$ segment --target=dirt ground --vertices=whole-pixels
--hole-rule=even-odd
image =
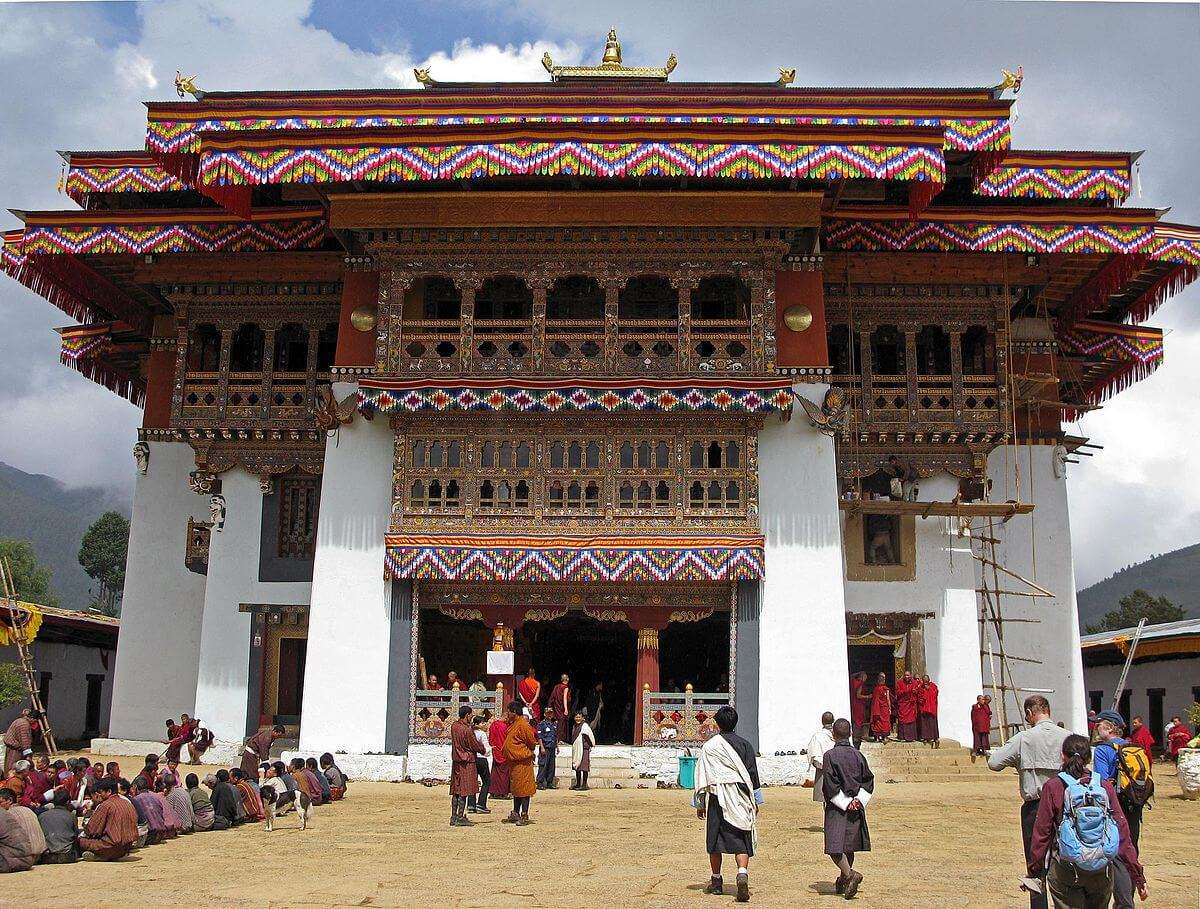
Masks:
[[[135,853],[121,862],[39,867],[0,879],[0,906],[43,907],[271,907],[616,907],[710,907],[733,903],[733,866],[726,871],[726,897],[700,894],[709,870],[702,849],[702,826],[689,807],[689,794],[678,790],[552,791],[534,797],[530,827],[504,825],[505,801],[470,829],[448,827],[448,790],[412,784],[359,784],[342,803],[321,807],[305,833],[289,815],[271,835],[261,825],[187,836]],[[1028,905],[1016,885],[1022,868],[1015,775],[1005,775],[970,784],[880,784],[869,811],[874,849],[855,865],[867,876],[855,904],[864,907],[960,907],[1007,909]],[[760,818],[760,846],[751,866],[752,906],[838,906],[843,900],[832,893],[833,867],[822,854],[821,814],[808,789],[771,788]],[[1200,907],[1200,803],[1180,800],[1174,779],[1165,768],[1159,771],[1161,796],[1144,824],[1142,848],[1154,907]],[[121,761],[129,775],[139,762]]]

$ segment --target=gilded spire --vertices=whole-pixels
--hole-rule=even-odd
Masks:
[[[608,32],[601,65],[607,67],[620,67],[622,63],[621,45],[617,38],[616,29],[611,27]]]
[[[564,66],[556,65],[547,51],[542,58],[542,64],[551,75],[554,81],[567,80],[607,78],[617,77],[665,81],[677,65],[677,57],[672,53],[663,67],[628,67],[623,64],[621,44],[617,37],[616,29],[612,28],[608,32],[601,63],[593,66]]]

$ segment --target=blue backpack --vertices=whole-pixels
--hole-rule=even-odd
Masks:
[[[1119,831],[1102,781],[1095,773],[1087,786],[1065,772],[1057,774],[1065,786],[1063,815],[1058,829],[1057,852],[1059,859],[1085,871],[1100,871],[1117,857],[1119,849]]]

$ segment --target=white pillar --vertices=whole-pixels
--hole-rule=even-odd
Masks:
[[[310,586],[309,582],[263,582],[259,580],[262,527],[262,493],[259,478],[237,467],[221,475],[221,493],[227,502],[223,530],[212,529],[200,653],[200,667],[195,700],[196,713],[222,741],[239,742],[245,737],[249,719],[256,727],[259,704],[249,704],[249,674],[251,614],[239,610],[242,605],[305,605],[309,602]]]
[[[760,643],[759,752],[803,749],[825,710],[848,718],[849,705],[843,562],[833,439],[814,430],[798,406],[789,422],[770,417],[758,440],[760,517],[765,540],[766,569],[759,626]],[[819,404],[828,385],[800,384],[796,392]]]
[[[1005,618],[1038,618],[1039,623],[1008,623],[1004,628],[1006,654],[1038,660],[1042,663],[1011,662],[1016,687],[1054,689],[1048,696],[1055,720],[1064,722],[1069,730],[1086,734],[1085,690],[1081,657],[1069,513],[1065,477],[1054,476],[1054,448],[1048,445],[999,447],[988,458],[988,475],[993,481],[992,499],[1001,501],[1017,497],[1017,476],[1019,471],[1021,500],[1035,504],[1033,512],[995,525],[999,563],[1054,593],[1053,598],[1004,597],[1002,603]],[[1009,695],[1009,722],[1021,722],[1019,703],[1026,694]],[[1007,590],[1023,590],[1022,582],[1000,574],[1000,587]],[[998,722],[1000,711],[993,710]]]
[[[312,593],[300,746],[303,751],[341,750],[352,753],[383,752],[389,695],[388,686],[392,622],[389,581],[384,578],[384,537],[390,522],[393,440],[386,418],[369,422],[357,416],[351,425],[341,428],[340,438],[330,438],[326,447]],[[355,385],[339,383],[333,387],[339,400],[355,389]],[[391,692],[391,696],[408,698],[407,684],[402,691]]]
[[[163,719],[194,710],[206,576],[190,572],[184,565],[188,518],[208,520],[208,500],[190,491],[187,476],[195,467],[194,452],[188,444],[176,442],[151,442],[147,473],[137,476],[131,518],[122,613],[122,624],[115,664],[109,736],[116,739],[157,740],[165,734]]]

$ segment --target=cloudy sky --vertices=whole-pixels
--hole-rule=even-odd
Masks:
[[[413,85],[412,66],[431,66],[435,78],[449,80],[545,79],[539,60],[546,50],[559,62],[598,61],[607,28],[618,27],[627,64],[659,64],[674,50],[680,61],[673,79],[771,80],[781,66],[797,68],[797,83],[815,85],[986,85],[998,82],[1001,67],[1026,69],[1013,143],[1024,148],[1147,149],[1141,165],[1142,206],[1173,206],[1172,220],[1200,223],[1200,7],[1196,4],[1006,2],[1002,0],[888,2],[673,2],[558,0],[383,2],[375,0],[152,0],[148,2],[0,3],[0,202],[5,208],[46,209],[73,207],[54,191],[60,163],[54,150],[141,148],[144,132],[143,100],[173,98],[173,72],[196,73],[200,87],[217,90]],[[1166,367],[1076,427],[1105,448],[1070,474],[1076,561],[1080,587],[1134,561],[1200,541],[1200,484],[1187,467],[1200,452],[1194,420],[1200,379],[1200,290],[1193,289],[1165,305],[1152,322],[1169,330]],[[51,331],[70,319],[14,282],[0,277],[0,461],[76,485],[131,486],[138,410],[57,363],[57,336]],[[0,227],[20,226],[5,212]]]

